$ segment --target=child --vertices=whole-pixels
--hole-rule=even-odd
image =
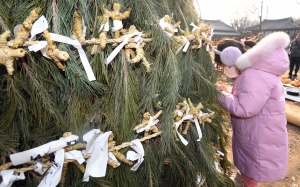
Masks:
[[[226,56],[222,54],[225,49],[218,45],[219,55],[215,53],[215,59],[225,61],[225,65],[231,63],[237,69],[236,74],[238,75],[234,83],[231,93],[226,92],[226,88],[221,84],[216,85],[217,89],[221,90],[222,95],[219,99],[219,103],[221,107],[230,112],[231,116],[231,123],[233,131],[232,144],[234,163],[241,173],[245,187],[258,187],[258,182],[269,182],[284,179],[287,169],[288,147],[288,141],[286,125],[284,89],[279,76],[285,73],[289,66],[289,61],[288,56],[284,48],[289,44],[290,40],[288,35],[282,32],[277,32],[269,35],[259,42],[252,48],[245,52],[238,47],[242,54],[237,57],[236,52],[225,51]],[[237,46],[232,44],[228,46]]]

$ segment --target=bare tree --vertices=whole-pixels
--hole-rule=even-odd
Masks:
[[[230,25],[235,28],[235,29],[241,33],[248,27],[252,26],[251,22],[252,24],[251,20],[250,20],[248,15],[243,15],[245,16],[238,16],[235,18],[231,19],[231,21]]]
[[[295,18],[294,16],[293,19],[294,23],[298,24],[299,26],[300,24],[300,17]]]
[[[261,32],[262,20],[263,4],[263,0],[261,2],[261,7],[259,8],[255,5],[253,4],[249,10],[251,13],[258,17],[259,21],[259,32]]]
[[[240,9],[242,8],[236,8],[234,14],[232,14],[230,22],[230,25],[234,28],[241,33],[246,30],[246,28],[250,27],[258,23],[255,21],[251,20],[251,17],[249,11],[247,9],[243,10]]]

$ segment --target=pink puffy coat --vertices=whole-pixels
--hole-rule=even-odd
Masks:
[[[289,61],[287,53],[283,48],[289,45],[290,40],[288,35],[282,32],[271,33],[251,49],[238,58],[236,65],[243,73],[236,78],[231,94],[223,91],[224,97],[219,98],[219,105],[231,113],[231,124],[233,129],[232,146],[234,159],[234,163],[239,170],[247,176],[260,182],[262,181],[267,182],[284,179],[287,170],[288,150],[288,138],[286,125],[284,89],[279,76],[285,73],[289,65]]]

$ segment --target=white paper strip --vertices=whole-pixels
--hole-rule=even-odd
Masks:
[[[63,167],[64,159],[64,149],[59,149],[61,150],[56,151],[55,156],[55,162],[49,169],[43,179],[39,184],[38,187],[56,187],[60,181]]]
[[[186,52],[190,44],[189,40],[185,37],[183,36],[181,36],[184,41],[184,44],[177,49],[176,53],[177,55],[182,48],[183,53],[184,52]]]
[[[77,141],[78,143],[79,137],[76,135],[71,135],[69,136],[63,139],[63,137],[58,140],[50,142],[41,146],[25,151],[17,153],[10,155],[10,159],[13,164],[13,165],[17,165],[25,163],[32,160],[35,160],[47,154],[52,153],[67,146],[75,144]]]
[[[75,47],[78,51],[81,61],[86,72],[87,76],[90,82],[96,80],[92,69],[85,53],[80,43],[77,39],[72,39],[68,37],[52,33],[50,33],[51,39],[51,40],[59,42],[66,43]]]
[[[183,50],[183,52],[186,52],[190,44],[189,40],[185,37],[183,35],[182,38],[183,38],[185,42]]]
[[[64,158],[67,159],[73,160],[77,160],[78,163],[81,164],[86,161],[84,160],[86,159],[84,159],[82,154],[81,151],[75,150],[71,150],[73,151],[65,152]]]
[[[112,31],[114,32],[123,28],[123,25],[121,20],[113,20],[113,24]]]
[[[151,127],[159,122],[159,121],[157,118],[154,122],[153,119],[153,118],[151,115],[148,123],[145,127],[144,127],[137,130],[135,131],[138,133],[142,132],[146,130],[149,130]]]
[[[186,139],[179,133],[178,129],[181,124],[186,120],[191,120],[193,117],[193,115],[189,115],[191,114],[184,116],[180,121],[176,122],[175,123],[175,128],[178,136],[182,143],[186,146],[188,143]]]
[[[224,153],[218,150],[217,151],[216,155],[219,156],[224,156]]]
[[[210,47],[209,49],[209,44],[207,42],[206,47],[206,51],[209,51]]]
[[[87,30],[83,17],[82,16],[82,21],[83,29],[82,30],[83,36],[85,39],[86,34],[86,30]]]
[[[19,24],[15,26],[14,29],[14,35],[16,38],[17,35],[18,30],[19,31],[21,26],[23,25],[21,24]]]
[[[138,35],[141,33],[137,30],[131,34],[128,35],[124,35],[123,38],[123,42],[118,45],[107,58],[105,62],[105,63],[107,66],[110,62],[111,64],[111,62],[119,52],[127,43],[128,45],[128,41],[130,37],[131,38],[136,35]]]
[[[197,26],[192,22],[191,21],[190,26],[191,26],[193,27],[192,32],[192,33],[201,28]]]
[[[142,42],[142,34],[144,33],[140,32],[139,32],[135,38],[134,41],[136,42],[136,46],[135,46],[137,49]]]
[[[185,112],[186,112],[186,115],[188,115],[190,110],[190,108],[187,102],[185,101],[182,102],[185,104],[186,104],[187,108]]]
[[[197,117],[195,117],[190,121],[193,121],[194,122],[198,133],[199,139],[196,141],[201,141],[202,137],[202,132],[198,121]]]
[[[98,135],[98,133],[101,131],[98,129],[94,129],[92,130],[87,133],[83,135],[83,141],[86,141],[87,143],[86,147],[86,151],[85,154],[89,154],[92,153],[92,152],[94,148],[94,143]]]
[[[164,30],[165,28],[169,28],[171,31],[176,32],[178,31],[178,29],[174,29],[169,23],[164,21],[164,18],[161,18],[159,24],[166,34],[167,34],[170,38],[173,34]]]
[[[42,167],[42,163],[39,161],[35,161],[34,171],[40,174],[41,175],[45,174],[44,173],[47,169]]]
[[[204,177],[203,179],[201,174],[198,174],[197,177],[196,183],[199,187],[203,187],[201,186],[203,185],[205,181]]]
[[[38,18],[32,26],[31,31],[31,36],[28,40],[30,41],[33,40],[36,35],[37,34],[38,34],[46,30],[47,28],[48,30],[48,23],[45,17],[42,15],[39,19]]]
[[[108,153],[109,159],[110,157],[113,161],[114,159],[114,161],[117,165],[117,168],[120,164],[120,163],[117,159],[113,154],[114,153],[110,152]]]
[[[134,171],[136,171],[139,167],[143,161],[144,159],[144,150],[143,146],[140,141],[139,139],[136,139],[132,141],[133,143],[133,145],[131,145],[131,148],[135,150],[137,152],[132,151],[128,151],[127,154],[126,158],[132,161],[138,160],[138,162],[129,170]]]
[[[20,180],[24,180],[25,178],[25,176],[23,172],[20,172],[20,174],[13,175],[13,173],[15,169],[11,169],[7,170],[3,170],[1,171],[2,179],[2,184],[1,182],[0,187],[10,187],[13,183],[15,181]]]
[[[174,113],[181,117],[183,114],[180,110],[175,110]]]
[[[197,48],[201,48],[202,44],[202,39],[200,37],[199,42],[199,44]]]
[[[108,20],[105,24],[101,24],[98,32],[103,31],[107,32],[108,30],[109,32],[109,22]]]
[[[48,45],[47,41],[39,41],[38,43],[30,46],[28,46],[29,51],[33,51],[36,52],[44,48]]]
[[[47,56],[46,51],[46,47],[41,49],[40,50],[43,56],[49,59],[51,59],[51,57]]]
[[[215,159],[213,162],[215,167],[218,172],[221,172],[221,170],[218,165],[218,163]]]
[[[106,171],[108,159],[108,140],[109,136],[112,132],[110,130],[109,132],[105,132],[105,133],[98,136],[95,142],[95,145],[90,158],[87,161],[86,169],[84,175],[83,180],[84,182],[88,182],[89,180],[89,176],[96,177],[103,177],[106,175]]]

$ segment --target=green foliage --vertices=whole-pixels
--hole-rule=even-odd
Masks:
[[[57,139],[65,132],[69,131],[81,137],[88,131],[94,128],[100,128],[103,132],[112,131],[117,145],[142,137],[134,132],[133,128],[142,122],[144,112],[154,115],[160,110],[164,111],[160,117],[159,128],[162,132],[161,136],[143,142],[145,153],[145,160],[136,173],[130,170],[131,166],[123,164],[117,168],[108,167],[105,178],[90,178],[90,182],[86,183],[82,182],[83,173],[73,164],[68,164],[65,186],[122,186],[143,187],[170,186],[174,187],[191,186],[196,186],[197,175],[201,174],[207,186],[233,186],[232,181],[227,177],[219,173],[213,166],[216,152],[215,147],[224,152],[228,139],[224,127],[223,111],[219,110],[216,104],[218,93],[213,85],[217,79],[217,74],[211,61],[210,56],[204,47],[194,50],[190,49],[185,53],[181,51],[175,54],[178,47],[174,41],[164,33],[158,24],[161,17],[173,14],[173,22],[181,21],[181,29],[187,28],[191,22],[197,23],[197,17],[192,0],[141,0],[137,1],[127,0],[120,1],[122,13],[131,7],[130,17],[123,21],[124,28],[128,28],[133,24],[141,31],[150,35],[153,40],[144,47],[145,56],[151,65],[152,73],[146,73],[145,67],[140,63],[132,64],[128,62],[125,51],[121,50],[114,60],[108,65],[104,64],[105,59],[115,49],[110,45],[93,55],[90,54],[92,46],[87,45],[83,46],[95,75],[97,81],[89,81],[87,77],[77,51],[74,47],[63,43],[56,43],[59,49],[67,52],[70,56],[69,60],[64,64],[65,71],[59,70],[53,60],[43,57],[40,52],[27,52],[24,58],[15,59],[14,65],[15,71],[12,76],[6,74],[4,66],[0,66],[0,150],[9,162],[9,155],[14,151],[19,152],[30,149]],[[54,1],[42,0],[25,1],[13,0],[1,0],[0,17],[7,28],[12,31],[17,24],[21,24],[35,7],[41,7],[40,15],[44,15],[48,21],[50,32],[70,37],[72,33],[73,17],[75,11],[80,10],[87,28],[86,39],[98,37],[99,25],[98,17],[103,15],[102,4],[110,11],[114,1],[94,0],[89,1],[75,0]],[[189,143],[186,147],[180,142],[175,141],[173,130],[173,114],[175,107],[183,98],[190,98],[194,104],[201,101],[204,106],[204,112],[211,110],[217,112],[212,122],[200,127],[204,136],[201,141],[197,141],[198,135],[195,126],[191,125],[189,132],[185,137]],[[41,176],[27,175],[26,181],[18,181],[19,186],[37,186]],[[113,38],[114,34],[110,29],[107,38]],[[131,148],[126,148],[119,151],[125,154]],[[43,36],[39,34],[36,39],[44,40]],[[4,163],[1,159],[0,165]],[[228,163],[226,159],[225,168]],[[162,104],[158,105],[159,100]]]

